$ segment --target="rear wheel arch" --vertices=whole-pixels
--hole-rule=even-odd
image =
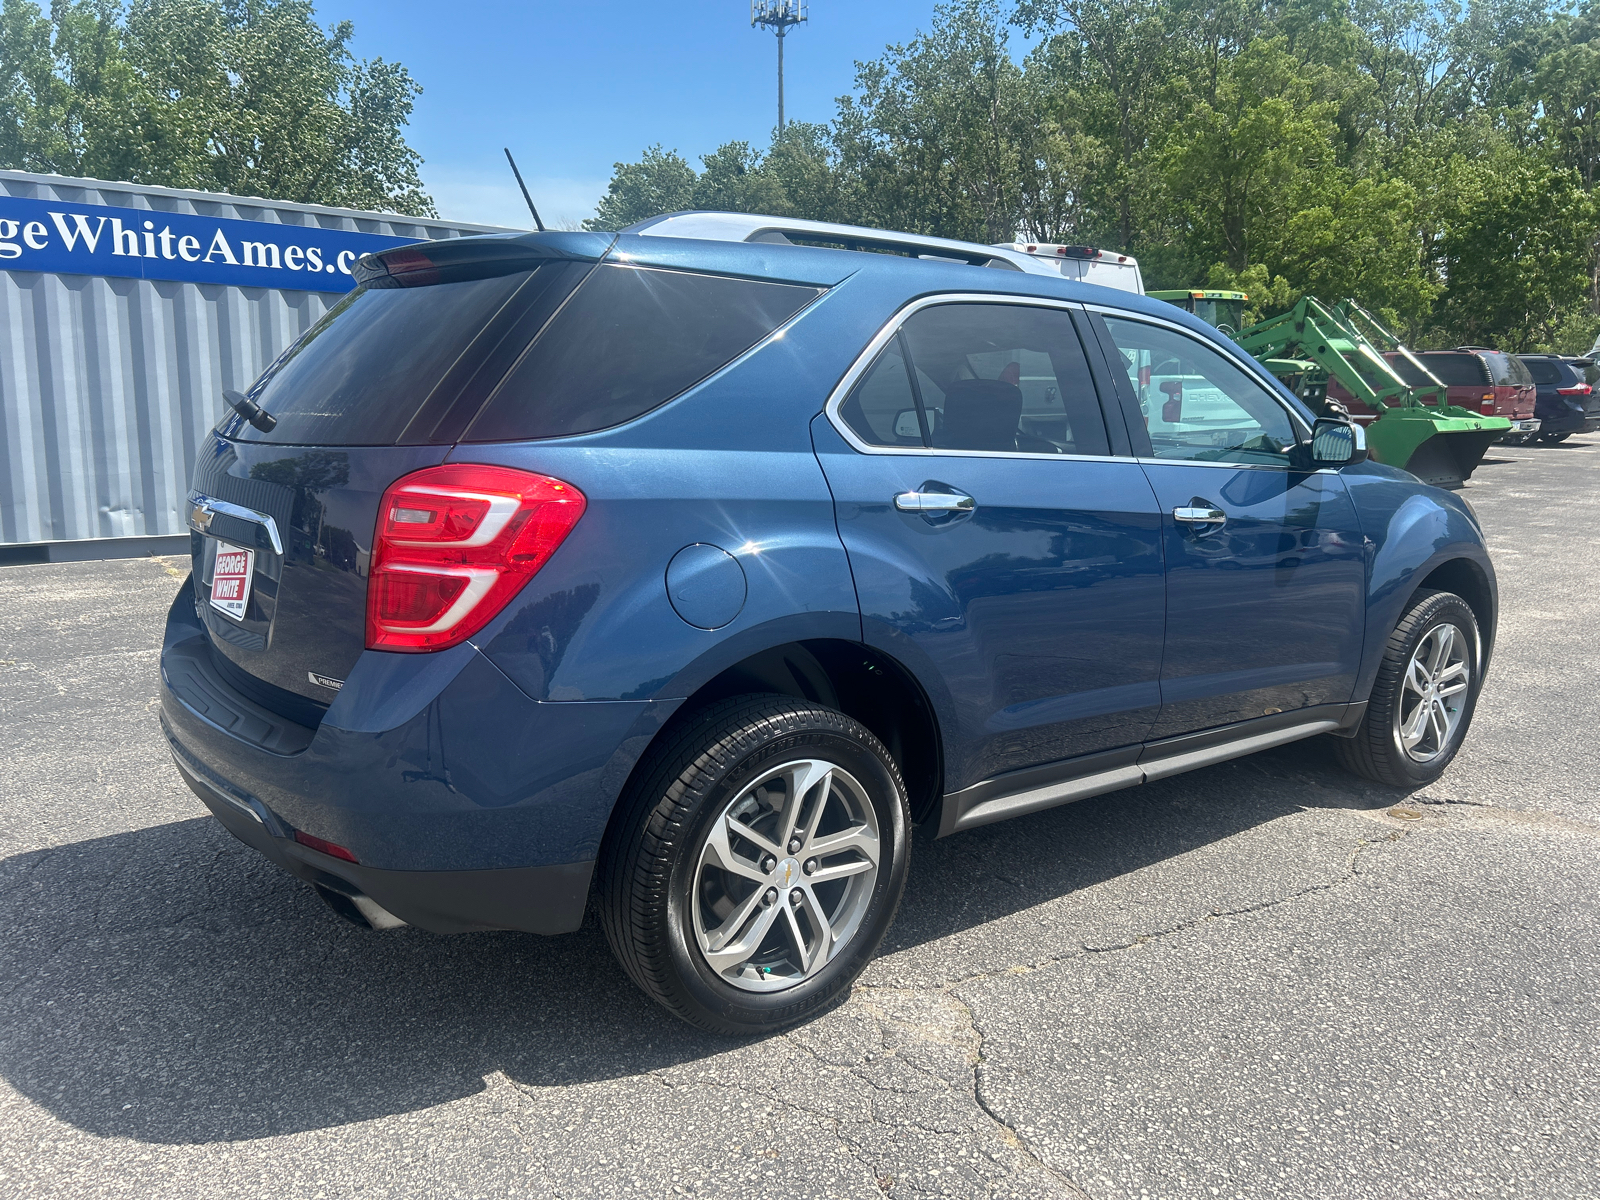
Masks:
[[[832,708],[860,722],[882,742],[898,765],[906,785],[913,822],[920,822],[937,811],[943,787],[942,742],[934,707],[913,674],[891,656],[861,642],[832,638],[793,640],[760,650],[723,669],[692,692],[651,742],[670,738],[676,729],[716,702],[744,694],[781,694]],[[648,747],[637,762],[644,763],[649,758]]]

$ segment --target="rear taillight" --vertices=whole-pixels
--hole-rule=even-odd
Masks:
[[[500,466],[451,463],[418,471],[393,483],[383,496],[374,537],[367,597],[366,647],[407,652],[429,652],[456,645],[484,627],[547,561],[583,515],[587,500],[574,486],[554,478]]]
[[[1589,395],[1592,391],[1592,386],[1586,382],[1578,385],[1556,389],[1556,393],[1560,395]]]
[[[1489,415],[1493,415],[1496,409],[1494,393],[1484,393],[1481,397],[1480,412]]]

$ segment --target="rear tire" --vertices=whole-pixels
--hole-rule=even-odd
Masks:
[[[1550,445],[1554,445],[1562,443],[1571,436],[1571,431],[1566,431],[1539,435],[1539,439],[1543,444]]]
[[[1469,728],[1481,681],[1482,642],[1473,611],[1461,597],[1445,591],[1420,591],[1390,636],[1363,719],[1354,737],[1333,739],[1342,766],[1365,778],[1397,788],[1414,789],[1436,781],[1453,760]]]
[[[909,804],[899,769],[880,741],[860,723],[839,712],[782,695],[749,695],[718,702],[692,715],[640,764],[601,851],[598,875],[600,917],[613,953],[644,993],[690,1024],[720,1034],[739,1036],[774,1032],[812,1017],[845,998],[852,983],[875,953],[897,910],[908,871]]]

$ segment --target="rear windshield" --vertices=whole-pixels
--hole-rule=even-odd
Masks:
[[[393,444],[437,385],[482,329],[521,289],[542,290],[542,285],[566,277],[558,266],[422,287],[357,288],[338,303],[266,371],[251,391],[252,398],[278,421],[271,433],[244,424],[235,435],[246,441],[334,446]]]
[[[1536,384],[1561,384],[1563,377],[1561,369],[1556,361],[1547,359],[1526,360],[1525,365]]]
[[[469,427],[464,440],[476,442],[549,438],[604,429],[628,421],[669,401],[739,356],[821,293],[819,288],[606,263],[595,270],[539,335]]]
[[[1417,355],[1423,364],[1447,386],[1482,386],[1490,382],[1481,360],[1476,354],[1463,352],[1436,352]]]
[[[1532,377],[1526,365],[1519,359],[1510,355],[1501,353],[1486,353],[1481,356],[1488,367],[1492,381],[1497,385],[1524,386],[1534,383]]]

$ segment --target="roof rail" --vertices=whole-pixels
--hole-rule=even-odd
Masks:
[[[1030,256],[1010,249],[910,233],[766,215],[707,211],[685,211],[661,215],[628,227],[620,232],[642,235],[695,238],[707,240],[808,245],[867,252],[890,253],[913,258],[962,263],[1059,277],[1059,270]]]

